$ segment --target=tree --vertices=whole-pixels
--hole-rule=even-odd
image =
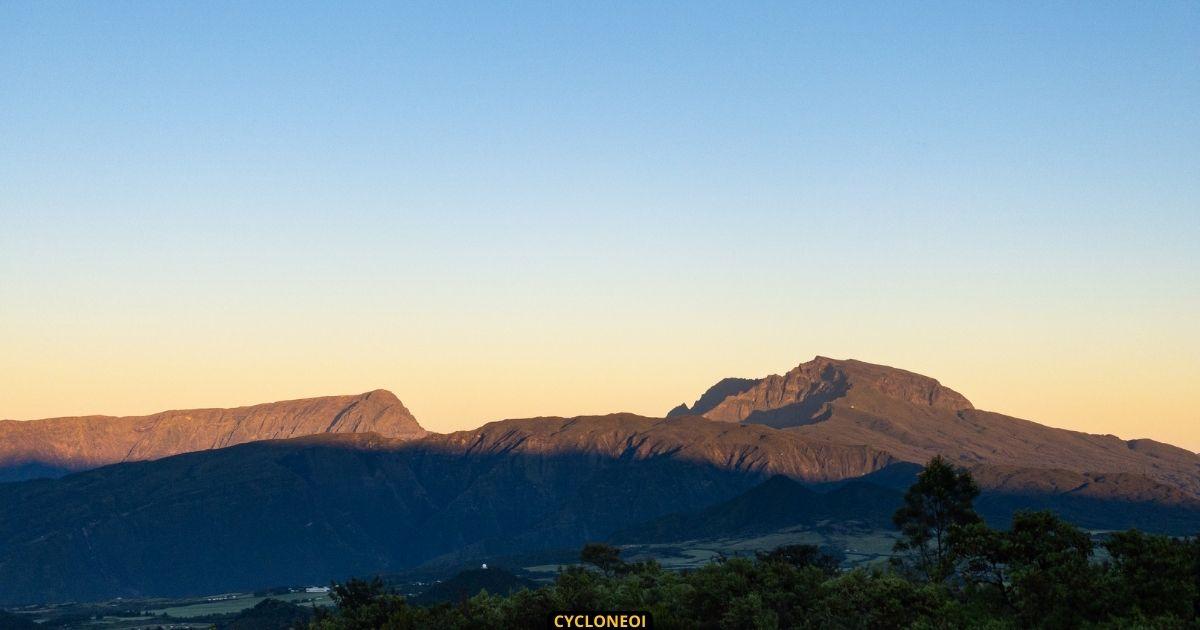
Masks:
[[[774,630],[780,626],[777,614],[765,605],[761,593],[753,592],[747,595],[733,599],[730,603],[728,609],[721,619],[721,627],[735,629]]]
[[[353,578],[342,584],[334,584],[331,590],[331,596],[337,608],[336,615],[323,610],[319,611],[311,627],[320,630],[396,630],[410,628],[416,625],[414,609],[408,606],[403,596],[395,594],[386,587],[380,578],[376,577],[369,580]]]
[[[1182,619],[1195,619],[1197,608],[1200,604],[1200,541],[1147,534],[1134,530],[1114,533],[1104,545],[1111,558],[1111,566],[1117,580],[1116,595],[1122,606],[1134,613],[1157,614],[1170,614]]]
[[[580,558],[582,562],[595,566],[609,576],[622,572],[626,565],[620,558],[620,550],[616,547],[602,543],[587,543],[581,550]]]
[[[768,552],[757,552],[756,557],[760,563],[779,562],[796,568],[811,567],[818,569],[826,575],[831,576],[837,574],[840,562],[838,558],[827,553],[818,546],[809,544],[797,544],[778,547]]]
[[[944,608],[950,603],[945,587],[935,584],[916,584],[894,573],[854,569],[829,580],[821,586],[822,596],[819,606],[811,621],[812,627],[842,629],[872,629],[925,627],[966,627],[956,623]],[[929,622],[938,621],[936,626]]]
[[[1019,511],[1014,516],[1011,529],[1005,533],[1012,601],[1020,620],[1027,624],[1048,627],[1074,627],[1084,619],[1097,616],[1096,608],[1108,602],[1099,601],[1098,569],[1090,560],[1093,546],[1088,534],[1048,511]]]
[[[357,610],[375,601],[389,592],[380,577],[376,576],[368,580],[353,578],[344,583],[333,583],[330,593],[331,598],[339,609],[348,610]]]
[[[305,628],[314,615],[313,609],[272,598],[266,598],[251,608],[242,611],[226,624],[222,626],[222,630],[276,630],[298,628]]]
[[[1011,605],[1009,566],[1012,556],[1009,537],[1006,533],[993,530],[984,523],[979,522],[952,529],[950,545],[962,564],[961,574],[965,582],[976,589],[976,594],[994,599],[1001,606],[1007,608]]]
[[[981,492],[969,472],[957,469],[939,455],[934,457],[919,474],[916,482],[908,490],[904,498],[904,505],[893,515],[893,521],[900,530],[902,537],[895,545],[895,551],[911,553],[915,561],[915,568],[930,582],[941,582],[954,571],[954,557],[951,542],[951,531],[955,528],[979,522],[980,518],[973,509],[973,501]]]

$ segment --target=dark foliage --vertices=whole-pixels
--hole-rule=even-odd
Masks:
[[[253,607],[243,611],[227,623],[221,626],[222,630],[277,630],[306,628],[314,616],[314,611],[310,608],[271,598],[263,600]]]
[[[602,543],[588,543],[582,549],[580,555],[580,562],[593,565],[609,576],[625,572],[626,564],[620,557],[620,550],[613,546]]]
[[[896,551],[909,553],[910,566],[930,582],[940,582],[952,573],[955,560],[951,544],[951,533],[953,529],[981,522],[972,504],[981,491],[968,471],[957,470],[940,456],[936,456],[927,465],[904,496],[904,505],[894,514],[893,521],[903,536],[895,545]]]
[[[536,586],[534,582],[519,577],[504,569],[492,567],[485,569],[475,569],[463,571],[450,579],[436,584],[409,600],[411,604],[428,605],[443,603],[459,603],[482,592],[486,592],[497,595],[507,595],[526,588],[532,588]]]
[[[35,630],[40,627],[37,623],[23,616],[11,613],[0,609],[0,629],[5,630]]]
[[[338,609],[335,615],[320,609],[313,623],[313,628],[336,628],[346,630],[373,630],[383,628],[408,628],[411,624],[396,625],[412,617],[412,610],[403,597],[394,593],[384,585],[380,578],[376,577],[369,580],[353,578],[343,584],[335,584],[330,595]]]
[[[808,567],[817,568],[827,575],[831,576],[836,574],[841,561],[839,557],[831,554],[814,545],[800,544],[780,547],[768,552],[758,552],[756,556],[759,562],[779,562],[799,568]]]
[[[1200,615],[1200,553],[1200,539],[1185,540],[1145,534],[1135,530],[1114,534],[1104,545],[1110,555],[1113,574],[1118,578],[1112,582],[1117,587],[1112,595],[1121,607],[1131,609],[1143,614],[1163,613],[1183,618],[1197,619]]]
[[[910,526],[903,552],[917,551],[923,545],[934,580],[922,572],[858,569],[840,572],[835,561],[813,546],[789,546],[748,558],[723,559],[690,572],[669,572],[653,562],[626,563],[615,546],[588,544],[580,557],[595,569],[578,566],[563,570],[551,585],[500,596],[484,592],[459,602],[428,607],[411,606],[375,582],[353,581],[335,588],[338,609],[315,620],[314,630],[377,628],[523,628],[544,626],[556,610],[630,610],[651,612],[658,628],[1126,628],[1196,628],[1200,622],[1200,540],[1152,535],[1131,531],[1111,535],[1103,544],[1109,558],[1098,559],[1090,535],[1049,512],[1017,512],[1009,530],[996,531],[972,516],[973,479],[935,459],[910,494],[912,511],[898,522]]]

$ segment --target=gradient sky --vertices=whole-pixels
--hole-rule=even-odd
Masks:
[[[659,415],[724,377],[779,373],[818,354],[889,364],[934,376],[985,408],[1089,432],[1156,438],[1200,450],[1200,3],[545,3],[533,4],[0,2],[0,419],[93,413],[133,414],[389,388],[432,430],[461,429],[503,417],[624,411]]]

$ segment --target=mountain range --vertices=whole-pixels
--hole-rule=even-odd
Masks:
[[[122,462],[59,477],[0,484],[0,604],[154,595],[181,595],[304,583],[399,570],[427,563],[574,547],[585,541],[650,542],[741,533],[836,519],[882,527],[922,463],[939,453],[972,470],[984,489],[980,512],[996,521],[1020,507],[1051,508],[1085,526],[1191,533],[1200,527],[1200,455],[1164,444],[1061,430],[975,409],[966,398],[930,378],[884,366],[818,357],[786,373],[757,379],[725,379],[663,419],[624,414],[503,420],[449,434],[426,433],[390,392],[298,401],[224,411],[168,412],[157,422],[102,418],[96,422],[152,435],[143,448],[70,450],[28,429],[18,450],[0,436],[0,453],[18,453],[2,462],[67,469]],[[114,442],[130,438],[113,428]]]

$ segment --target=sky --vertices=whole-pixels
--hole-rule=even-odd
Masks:
[[[983,408],[1083,431],[1159,439],[1200,451],[1200,3],[1114,3],[486,3],[4,2],[0,4],[0,419],[102,413],[120,415],[391,389],[429,430],[457,431],[500,418],[630,411],[659,416],[726,376],[764,376],[821,355],[887,364],[934,376]]]

